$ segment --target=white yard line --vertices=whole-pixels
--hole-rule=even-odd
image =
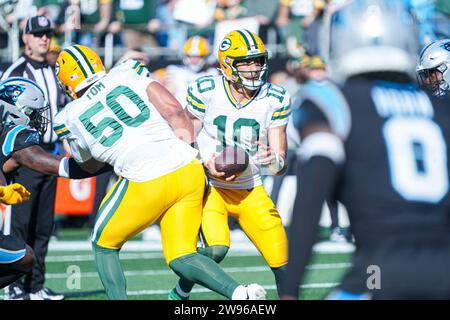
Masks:
[[[152,276],[171,275],[175,275],[171,270],[167,268],[168,269],[146,270],[141,270],[125,271],[125,277],[142,276]],[[251,272],[267,272],[271,270],[268,266],[252,266],[248,267],[226,267],[222,269],[228,273]],[[351,267],[351,263],[324,263],[322,264],[316,264],[310,265],[306,268],[313,270],[340,269],[343,269]],[[70,275],[67,273],[46,273],[46,279],[65,279]],[[82,272],[80,275],[81,278],[89,278],[98,277],[98,272]]]
[[[127,295],[133,296],[148,295],[153,295],[168,294],[168,290],[159,289],[157,290],[145,290],[131,291],[127,291]],[[302,289],[308,289],[329,288],[333,288],[340,284],[338,283],[312,283],[310,284],[306,284],[301,286]],[[211,292],[211,290],[204,288],[195,288],[190,292],[195,293],[202,293]],[[276,290],[276,285],[263,285],[263,288],[267,290]]]

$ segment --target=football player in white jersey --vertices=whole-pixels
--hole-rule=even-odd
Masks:
[[[261,253],[273,271],[278,288],[287,259],[287,240],[281,219],[273,202],[263,188],[261,174],[282,174],[286,168],[285,157],[287,148],[286,135],[286,127],[290,113],[290,97],[284,88],[266,82],[268,73],[267,52],[260,38],[255,34],[246,30],[236,30],[227,34],[222,41],[218,53],[222,76],[208,76],[200,78],[189,86],[187,94],[187,108],[195,122],[200,120],[203,126],[197,138],[197,143],[209,177],[210,186],[204,206],[201,232],[206,247],[198,250],[218,262],[224,258],[230,246],[228,215],[235,217],[244,231]],[[242,174],[223,179],[225,173],[216,171],[214,165],[217,155],[225,146],[238,146],[247,151],[251,163]],[[168,296],[187,296],[193,285],[181,279],[176,288]]]
[[[208,58],[210,54],[210,48],[206,38],[199,36],[193,36],[188,39],[183,49],[183,65],[169,65],[166,69],[166,81],[167,87],[172,94],[176,97],[180,104],[184,105],[186,101],[186,92],[188,87],[191,82],[202,76],[211,75],[217,75],[217,69],[208,66]]]
[[[203,168],[197,157],[197,151],[190,146],[194,137],[193,126],[186,113],[177,101],[162,85],[150,78],[148,70],[138,61],[126,60],[106,73],[99,56],[88,47],[73,45],[64,49],[58,58],[56,72],[61,85],[73,99],[56,117],[55,130],[60,138],[68,141],[73,156],[84,169],[94,170],[108,162],[120,178],[101,203],[92,237],[96,265],[102,282],[110,299],[126,299],[126,282],[119,258],[119,251],[124,243],[156,221],[160,221],[163,249],[166,262],[175,273],[232,299],[261,299],[265,297],[265,290],[256,284],[244,287],[233,280],[211,259],[196,253],[197,238],[201,222],[202,202],[205,182]]]

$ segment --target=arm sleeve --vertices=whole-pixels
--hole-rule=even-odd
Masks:
[[[54,120],[54,124],[53,129],[57,135],[60,140],[67,140],[71,150],[72,157],[78,162],[84,162],[92,158],[88,147],[85,142],[70,130],[66,120],[66,109],[62,109],[56,116]]]
[[[299,161],[298,168],[297,183],[298,189],[294,206],[293,217],[289,229],[289,251],[288,263],[284,280],[282,284],[282,295],[289,295],[298,297],[299,287],[304,277],[306,267],[309,262],[311,255],[313,246],[317,239],[319,226],[319,222],[323,204],[329,198],[332,193],[338,177],[338,167],[336,163],[327,157],[321,156],[314,156],[305,162]]]
[[[204,117],[206,112],[206,105],[204,101],[204,98],[200,92],[199,93],[198,83],[196,80],[189,85],[186,96],[186,103],[187,103],[186,107],[188,111],[196,117],[202,121]]]
[[[31,128],[21,125],[13,126],[6,132],[2,138],[3,142],[1,146],[3,155],[8,156],[12,153],[28,147],[34,145],[38,145],[41,141],[41,137],[39,133],[35,130]]]

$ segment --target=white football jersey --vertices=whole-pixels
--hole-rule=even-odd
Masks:
[[[60,139],[67,139],[71,148],[72,156],[79,162],[83,162],[91,158],[112,165],[117,175],[122,176],[128,180],[140,182],[151,180],[174,171],[191,162],[196,156],[198,152],[186,143],[177,138],[169,125],[150,102],[146,92],[147,87],[153,80],[149,76],[148,70],[139,62],[132,60],[127,60],[112,69],[107,75],[90,87],[82,97],[70,103],[56,116],[54,128]]]
[[[237,189],[249,189],[262,184],[261,175],[261,167],[256,157],[257,149],[257,141],[267,144],[267,133],[270,128],[286,125],[291,112],[290,105],[290,96],[284,88],[267,82],[251,100],[242,105],[236,102],[232,95],[228,81],[222,76],[207,76],[198,79],[189,86],[187,96],[187,107],[189,111],[203,122],[203,127],[197,137],[197,141],[202,159],[206,161],[210,159],[214,153],[218,153],[226,146],[240,146],[249,153],[250,163],[246,170],[234,181],[228,182],[210,177],[210,183],[217,187]]]
[[[202,72],[195,72],[184,66],[173,65],[169,65],[166,69],[167,73],[166,77],[168,82],[170,82],[173,87],[174,95],[181,105],[185,106],[186,102],[186,94],[189,84],[199,78],[208,75],[213,76],[218,74],[217,69],[213,68],[209,68]]]

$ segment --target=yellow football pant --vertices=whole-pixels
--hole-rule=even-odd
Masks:
[[[230,247],[230,235],[228,223],[228,214],[238,219],[238,221],[243,230],[261,253],[270,267],[275,268],[281,267],[287,263],[287,238],[278,212],[273,202],[262,186],[258,186],[249,190],[226,189],[213,187],[210,188],[203,210],[202,227],[202,233],[207,245],[212,246],[217,245]]]
[[[124,243],[139,233],[159,219],[160,223],[163,249],[167,265],[173,260],[188,254],[195,253],[202,213],[202,201],[204,194],[205,179],[202,164],[197,159],[189,164],[167,175],[145,182],[134,182],[121,178],[116,183],[103,200],[96,219],[92,240],[98,246],[111,249],[120,249]]]

